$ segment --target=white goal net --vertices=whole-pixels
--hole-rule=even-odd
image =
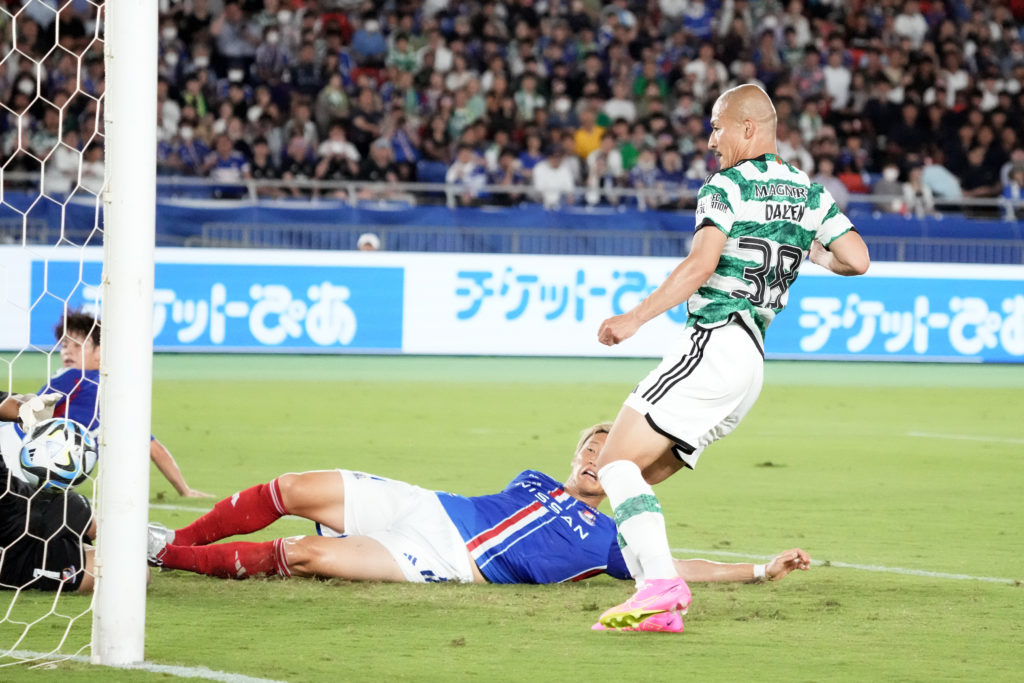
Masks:
[[[33,480],[24,445],[34,433],[17,422],[17,396],[9,398],[0,427],[3,466],[0,490],[0,681],[6,666],[51,665],[54,659],[84,654],[105,665],[142,661],[145,594],[145,503],[148,498],[148,454],[151,364],[152,268],[155,181],[156,3],[148,0],[29,0],[0,4],[0,389],[8,394],[50,394],[58,416],[71,419],[91,430],[101,456],[95,471],[64,487]]]

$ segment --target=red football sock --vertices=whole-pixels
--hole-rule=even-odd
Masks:
[[[245,579],[254,576],[291,576],[284,553],[283,538],[278,540],[259,543],[247,542],[234,542],[202,546],[189,546],[167,545],[161,558],[163,567],[171,569],[180,569],[220,578]]]
[[[276,478],[270,482],[251,487],[217,503],[211,511],[184,528],[176,530],[173,543],[178,546],[205,545],[230,536],[248,533],[264,528],[287,513],[283,505],[279,483]]]

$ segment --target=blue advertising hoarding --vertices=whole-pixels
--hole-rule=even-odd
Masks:
[[[1005,280],[877,277],[845,278],[817,277],[799,279],[793,288],[787,310],[778,316],[768,331],[767,348],[775,357],[845,358],[867,360],[907,360],[1017,362],[1024,360],[1024,288],[1020,281]]]
[[[402,268],[204,263],[157,263],[155,271],[154,314],[154,345],[156,349],[200,351],[221,350],[319,352],[342,349],[353,352],[400,352],[402,347],[403,272]],[[65,297],[69,308],[98,309],[101,265],[97,262],[32,262],[32,298],[38,300],[31,317],[30,343],[47,349],[53,342],[53,324],[61,318]]]

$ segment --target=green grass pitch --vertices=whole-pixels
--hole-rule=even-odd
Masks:
[[[175,572],[153,573],[148,599],[146,653],[148,661],[289,681],[364,680],[517,680],[906,681],[1019,680],[1024,637],[1024,538],[1024,367],[769,362],[761,400],[734,434],[706,451],[696,472],[684,471],[656,488],[665,509],[671,546],[715,559],[764,556],[799,545],[824,564],[775,584],[697,586],[683,636],[589,632],[600,611],[631,593],[631,585],[604,578],[557,586],[398,585],[292,580],[229,582]],[[164,356],[155,359],[153,430],[175,454],[191,485],[221,497],[284,472],[344,466],[467,494],[492,493],[523,468],[535,467],[563,479],[580,428],[615,415],[624,397],[655,362],[636,360],[238,356]],[[0,667],[0,680],[158,680],[164,676],[66,663],[44,671]],[[151,518],[177,527],[199,514],[166,506],[206,508],[212,501],[182,501],[154,469],[151,480]],[[51,618],[35,627],[21,649],[45,650],[67,623]],[[311,525],[288,518],[255,537],[261,539],[311,532]],[[70,650],[88,641],[88,617],[71,627]],[[49,611],[49,598],[23,595],[18,609]],[[61,599],[57,611],[72,614],[83,610],[87,599],[69,596]],[[15,377],[34,377],[36,360],[15,360]],[[0,626],[0,645],[8,647],[12,630]],[[950,575],[1006,579],[1000,582],[954,578]]]

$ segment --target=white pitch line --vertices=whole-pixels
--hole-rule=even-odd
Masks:
[[[187,511],[205,513],[210,511],[210,508],[204,508],[189,506],[169,504],[165,504],[151,503],[148,507],[151,509],[169,510],[180,511]]]
[[[929,571],[895,567],[888,567],[873,565],[866,565],[829,561],[828,566],[869,571],[899,574],[953,580],[967,580],[1006,584],[1018,584],[1020,580],[997,577],[990,577]],[[817,564],[826,564],[824,561]]]
[[[130,670],[139,670],[159,674],[165,674],[183,678],[198,678],[226,683],[287,683],[272,679],[258,678],[235,673],[212,670],[206,667],[191,667],[172,665],[166,665],[149,662],[135,664],[110,668]],[[7,655],[18,658],[29,660],[52,660],[63,661],[68,660],[84,663],[91,663],[90,657],[82,655],[65,655],[57,653],[43,653],[27,651],[12,651]]]
[[[1019,444],[1024,444],[1024,438],[1000,437],[977,435],[947,434],[923,432],[908,432],[907,436],[913,437],[955,440],[989,442]]]
[[[997,577],[989,577],[928,571],[897,567],[889,567],[874,565],[866,565],[833,561],[812,560],[812,565],[854,569],[868,571],[954,580],[968,580],[1015,585],[1022,580]],[[769,560],[775,555],[762,555],[715,550],[680,548],[672,548],[671,551],[689,556],[714,555],[731,558]]]

